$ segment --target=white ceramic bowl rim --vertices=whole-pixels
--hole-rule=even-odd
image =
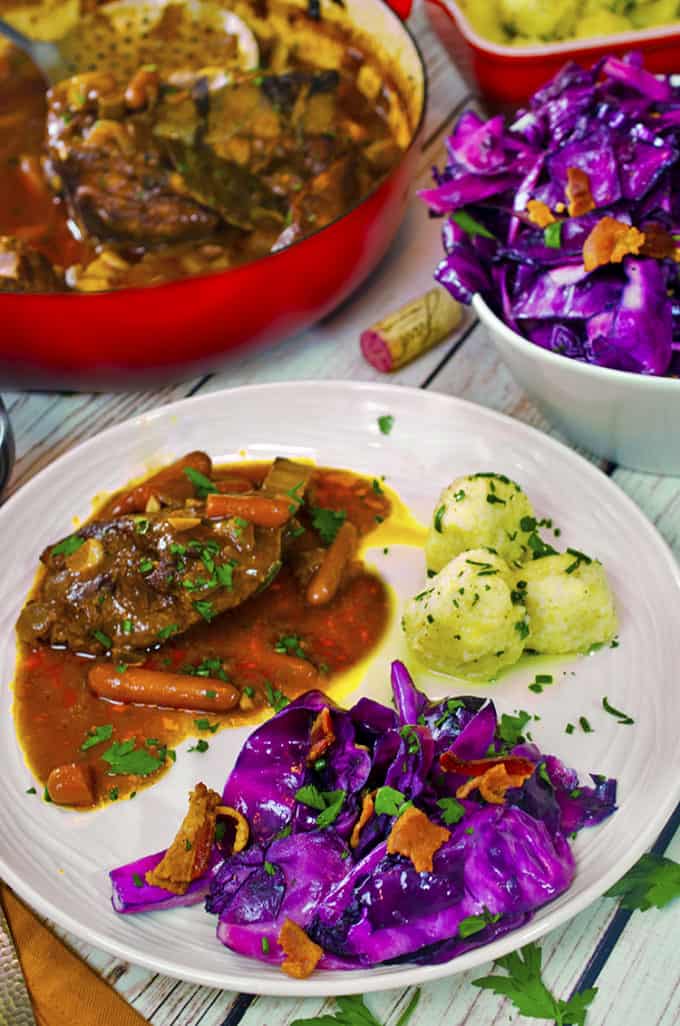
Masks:
[[[573,359],[546,349],[522,336],[507,325],[488,305],[480,293],[475,293],[472,304],[481,322],[491,329],[501,334],[505,341],[526,355],[557,369],[558,362],[563,368],[567,363],[574,374],[589,378],[598,377],[614,386],[626,382],[642,389],[652,390],[656,389],[658,393],[680,391],[680,379],[669,377],[633,373],[633,372],[607,368]]]
[[[676,23],[604,36],[595,36],[582,39],[575,38],[558,42],[523,47],[498,44],[480,35],[474,30],[465,13],[454,0],[426,0],[444,9],[455,19],[469,40],[479,48],[496,55],[505,57],[532,56],[546,56],[574,51],[585,52],[600,50],[604,47],[617,47],[629,44],[634,47],[644,41],[666,36],[677,36],[680,31],[680,23]]]

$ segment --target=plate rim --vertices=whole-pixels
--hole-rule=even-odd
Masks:
[[[274,997],[327,997],[335,995],[371,993],[430,982],[468,970],[517,949],[516,930],[491,943],[435,966],[401,966],[398,972],[383,974],[380,967],[355,969],[331,976],[321,973],[304,981],[293,980],[280,973],[280,978],[248,979],[246,992],[237,981],[234,970],[222,976],[212,971],[188,971],[180,965],[110,940],[101,929],[85,924],[49,900],[43,900],[6,861],[0,849],[0,874],[8,885],[33,908],[79,938],[120,959],[176,979],[218,989]],[[649,536],[661,556],[680,595],[680,568],[671,549],[656,526],[609,476],[573,449],[544,432],[509,415],[474,402],[442,392],[390,383],[302,379],[236,386],[178,400],[136,414],[69,448],[17,489],[0,507],[0,528],[11,517],[19,496],[26,497],[46,476],[56,473],[61,465],[81,453],[96,448],[135,425],[140,426],[152,419],[171,417],[188,409],[218,401],[235,393],[251,395],[309,390],[350,392],[383,398],[398,397],[436,403],[454,410],[458,408],[498,424],[512,424],[513,430],[553,451],[602,485]],[[522,944],[533,942],[580,913],[617,881],[650,845],[670,819],[680,798],[680,777],[657,806],[654,816],[638,829],[623,859],[561,908],[542,907],[544,914],[522,927]]]

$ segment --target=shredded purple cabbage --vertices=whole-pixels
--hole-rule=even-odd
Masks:
[[[527,110],[520,111],[509,126],[500,115],[485,121],[469,110],[460,117],[447,143],[448,159],[444,170],[434,169],[435,187],[420,192],[433,214],[444,218],[442,234],[445,255],[434,275],[460,302],[469,303],[478,292],[505,322],[537,345],[573,359],[605,367],[651,375],[676,374],[675,350],[680,350],[680,266],[674,257],[631,253],[586,273],[582,247],[591,230],[605,215],[645,232],[663,232],[667,240],[680,240],[680,88],[644,70],[638,53],[621,58],[608,57],[587,70],[570,62],[533,97]],[[596,209],[580,216],[567,216],[567,169],[576,168],[587,174]],[[560,223],[544,230],[532,222],[526,210],[530,199],[544,202]]]
[[[580,785],[575,771],[515,735],[509,745],[492,701],[469,696],[433,702],[416,688],[404,664],[392,665],[393,709],[365,698],[346,711],[318,691],[303,695],[251,734],[224,789],[224,802],[238,808],[251,824],[251,845],[237,854],[222,856],[216,849],[209,873],[194,883],[183,904],[208,892],[206,910],[218,917],[217,937],[232,950],[277,965],[285,959],[277,938],[286,918],[295,921],[324,950],[320,968],[344,969],[405,962],[434,965],[494,939],[527,922],[536,910],[568,889],[576,870],[568,839],[584,827],[599,823],[616,810],[616,781],[593,775],[593,786]],[[537,767],[522,787],[509,789],[503,804],[488,804],[475,789],[465,800],[454,797],[466,777],[442,771],[439,758],[448,751],[464,761],[508,754],[528,760]],[[387,853],[387,840],[404,803],[411,803],[451,834],[434,854],[432,872],[418,872],[409,858]],[[160,853],[112,871],[115,910],[131,912],[171,907],[180,901],[157,888],[140,887],[140,874],[160,859]],[[310,762],[313,726],[322,708],[330,711],[334,740],[321,757]],[[389,788],[394,807],[377,809],[355,838],[352,834],[366,794]]]

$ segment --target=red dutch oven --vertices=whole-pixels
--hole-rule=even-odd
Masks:
[[[157,384],[214,369],[222,357],[239,347],[275,343],[313,324],[346,299],[378,264],[398,229],[408,199],[417,159],[426,99],[426,71],[417,45],[402,21],[410,12],[411,0],[345,0],[346,19],[362,36],[375,38],[401,86],[413,129],[411,141],[399,164],[377,188],[345,215],[316,233],[276,253],[235,269],[156,286],[90,294],[0,294],[0,386],[19,388],[115,389]]]

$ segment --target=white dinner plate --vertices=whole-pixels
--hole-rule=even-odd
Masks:
[[[611,481],[582,458],[546,436],[514,420],[457,399],[402,387],[334,382],[308,382],[247,387],[194,398],[147,413],[111,429],[64,455],[35,477],[0,509],[4,557],[0,585],[0,734],[0,874],[32,906],[82,938],[126,960],[199,984],[271,995],[322,995],[359,993],[419,983],[475,966],[534,940],[583,909],[622,875],[652,842],[674,808],[680,793],[680,747],[677,742],[677,673],[680,662],[680,577],[672,554],[642,513]],[[466,686],[468,693],[492,695],[500,712],[523,708],[540,716],[532,735],[543,751],[557,754],[584,776],[593,771],[618,778],[620,810],[599,827],[583,830],[575,844],[577,871],[573,886],[520,930],[443,965],[316,973],[306,981],[292,980],[278,970],[230,953],[215,939],[216,920],[200,907],[125,917],[111,911],[108,869],[168,845],[185,811],[187,793],[199,778],[220,791],[247,731],[222,731],[202,756],[179,748],[176,766],[157,784],[129,800],[87,814],[65,810],[26,793],[33,781],[15,736],[11,710],[15,642],[13,628],[43,547],[73,530],[73,517],[86,518],[95,494],[113,490],[146,469],[196,448],[206,449],[217,463],[286,455],[383,476],[422,521],[428,521],[441,488],[459,474],[491,470],[514,477],[526,490],[539,517],[551,517],[562,530],[559,543],[601,558],[612,582],[620,618],[619,647],[554,663],[555,684],[537,695],[527,689],[537,671],[524,664],[494,686]],[[402,599],[421,585],[424,575],[423,553],[414,548],[378,549],[367,553]],[[397,613],[390,631],[368,670],[360,691],[386,698],[389,659],[401,653]],[[442,675],[416,680],[432,696],[459,692]],[[635,726],[622,726],[601,708],[602,696],[634,718]],[[565,735],[565,725],[586,715],[594,732]],[[381,434],[377,419],[387,413],[395,418],[390,435]]]

